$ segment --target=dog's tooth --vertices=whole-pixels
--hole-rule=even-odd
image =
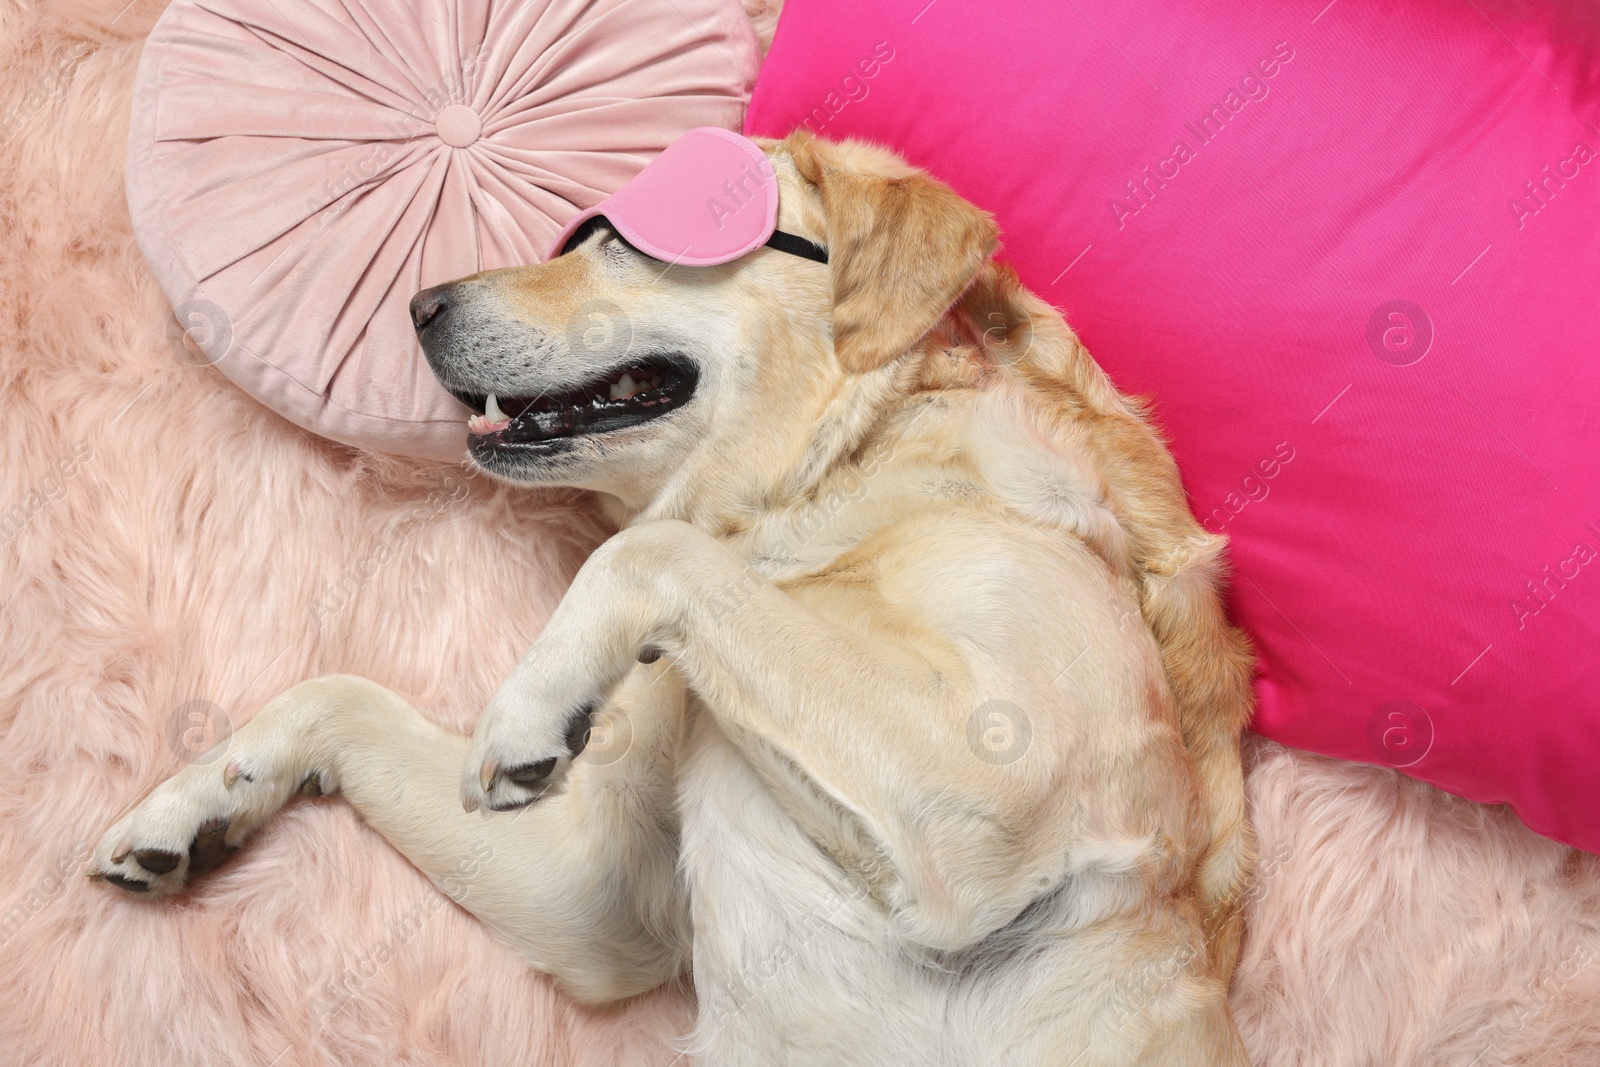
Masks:
[[[609,388],[609,398],[612,400],[619,400],[624,398],[625,394],[621,382],[619,381],[611,384]]]
[[[509,421],[507,416],[503,413],[499,407],[495,393],[489,393],[486,399],[486,416],[492,422],[496,423]]]

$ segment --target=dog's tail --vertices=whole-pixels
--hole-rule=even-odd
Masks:
[[[1214,960],[1225,980],[1230,976],[1239,951],[1243,900],[1254,859],[1252,834],[1246,817],[1240,749],[1241,732],[1253,713],[1251,681],[1255,656],[1246,636],[1226,620],[1222,605],[1225,539],[1203,529],[1190,512],[1175,464],[1141,403],[1119,394],[1056,309],[1024,288],[1008,266],[987,265],[961,300],[960,310],[996,366],[1012,376],[1036,401],[1042,420],[1060,443],[1088,441],[1109,484],[1109,504],[1125,534],[1129,560],[1140,591],[1143,616],[1159,644],[1183,736],[1201,783],[1207,833],[1199,863],[1196,887]]]

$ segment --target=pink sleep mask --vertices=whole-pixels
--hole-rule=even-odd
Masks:
[[[628,244],[644,254],[671,264],[706,266],[730,262],[764,245],[822,263],[827,263],[827,250],[808,240],[776,229],[779,188],[774,168],[760,148],[749,139],[721,128],[697,127],[685,133],[615,193],[574,217],[553,243],[551,259],[562,254],[593,227],[585,226],[598,218],[611,226]]]

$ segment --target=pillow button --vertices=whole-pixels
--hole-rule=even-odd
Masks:
[[[478,140],[482,130],[482,121],[476,112],[469,106],[462,104],[452,104],[439,111],[434,119],[435,128],[438,135],[444,143],[454,148],[466,148]]]

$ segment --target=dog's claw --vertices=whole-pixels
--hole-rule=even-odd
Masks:
[[[498,773],[498,762],[492,758],[485,761],[480,769],[479,780],[480,787],[486,795],[490,792]]]

